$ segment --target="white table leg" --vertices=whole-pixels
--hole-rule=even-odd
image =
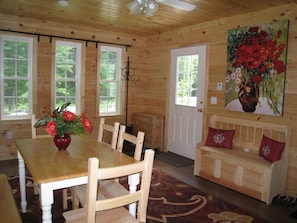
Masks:
[[[136,174],[128,176],[128,180],[129,188],[130,193],[132,193],[136,192],[137,186],[140,182],[140,176],[139,174]],[[136,203],[133,203],[129,205],[129,211],[131,215],[135,217],[136,215]]]
[[[24,161],[20,153],[18,152],[17,151],[18,158],[19,176],[20,191],[21,195],[21,208],[23,213],[26,213],[27,202],[26,199],[26,188],[25,171],[25,166]]]
[[[51,184],[40,184],[40,199],[42,210],[42,223],[52,223],[52,217],[51,210],[54,198],[54,192]]]

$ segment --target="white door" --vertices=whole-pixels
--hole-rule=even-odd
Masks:
[[[206,71],[206,45],[197,46],[184,48],[174,49],[171,52],[171,64],[170,87],[169,116],[168,133],[168,151],[178,154],[191,159],[195,159],[195,153],[196,143],[201,142],[202,136],[203,120],[204,98],[205,81]]]

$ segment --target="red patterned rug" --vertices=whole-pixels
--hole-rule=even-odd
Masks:
[[[149,202],[148,206],[147,223],[158,223],[162,222],[173,223],[217,223],[221,222],[256,223],[262,223],[267,222],[260,218],[251,214],[244,210],[236,207],[224,201],[214,197],[188,185],[158,170],[154,169],[152,179]],[[27,177],[27,189],[28,213],[22,214],[23,222],[26,223],[39,223],[41,218],[38,195],[34,195],[33,188],[32,178]],[[53,206],[53,223],[64,223],[63,214],[61,190],[57,190],[55,193],[55,202]],[[13,190],[16,201],[19,206],[20,202],[18,177],[14,177],[9,180],[11,186]]]
[[[214,197],[210,194],[205,193],[174,178],[158,170],[154,169],[152,179],[148,209],[147,222],[152,223],[166,222],[169,223],[208,223],[229,222],[246,223],[250,222],[257,223],[262,223],[267,222],[260,218],[251,214],[244,210],[236,207],[220,199]]]

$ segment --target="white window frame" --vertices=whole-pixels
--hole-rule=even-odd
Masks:
[[[81,114],[81,80],[82,74],[81,76],[82,70],[81,72],[82,62],[82,44],[80,43],[66,41],[56,40],[55,43],[55,52],[56,50],[56,46],[61,46],[72,47],[76,48],[76,60],[77,58],[76,64],[76,68],[75,73],[76,75],[74,79],[70,79],[64,78],[60,80],[64,81],[68,81],[67,80],[71,81],[75,81],[76,85],[75,99],[76,103],[75,110],[71,109],[71,104],[67,109],[77,114]],[[56,103],[57,99],[57,94],[56,89],[57,89],[56,85],[56,81],[58,80],[56,76],[56,56],[54,59],[54,85],[53,83],[54,89],[54,95],[53,104],[54,109],[58,107]]]
[[[100,71],[101,71],[100,67],[100,63],[98,63],[98,88],[98,99],[99,97],[98,105],[99,109],[98,110],[98,115],[101,116],[111,116],[120,115],[121,113],[121,108],[122,100],[120,95],[121,89],[121,76],[122,56],[122,48],[118,47],[110,46],[101,46],[98,53],[100,56],[102,51],[107,51],[116,52],[117,56],[116,65],[116,80],[112,81],[109,80],[105,82],[113,82],[117,84],[116,101],[116,108],[114,112],[100,112],[100,99],[101,95],[100,94],[100,83],[103,81],[104,83],[104,80],[101,79]]]
[[[15,35],[0,34],[0,41],[1,45],[0,56],[0,85],[1,91],[0,89],[1,106],[0,104],[1,110],[1,120],[9,120],[22,119],[26,119],[31,118],[32,110],[32,88],[33,66],[33,38],[31,37],[13,36]],[[5,40],[21,42],[24,42],[28,43],[28,64],[27,77],[4,77],[4,54],[3,49],[4,49],[3,45]],[[27,80],[28,82],[28,114],[10,115],[5,115],[4,110],[4,80],[8,80],[6,79],[17,80]]]

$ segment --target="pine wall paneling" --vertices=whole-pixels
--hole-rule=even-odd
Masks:
[[[297,44],[296,38],[297,34],[295,28],[297,24],[297,5],[293,3],[243,15],[230,17],[199,24],[181,29],[155,35],[150,37],[147,48],[151,49],[149,56],[151,61],[154,57],[156,62],[153,62],[155,66],[164,66],[164,73],[160,73],[151,68],[150,73],[151,76],[162,76],[159,78],[169,78],[169,69],[167,65],[170,64],[170,50],[174,48],[197,45],[206,43],[209,46],[208,51],[208,69],[207,78],[208,80],[205,98],[205,106],[204,113],[205,119],[203,135],[205,139],[207,131],[207,123],[211,115],[217,113],[241,118],[266,122],[279,123],[290,125],[292,129],[291,143],[289,152],[290,156],[288,164],[288,172],[286,189],[288,194],[297,197],[297,178],[296,174],[297,168],[297,120],[296,106],[297,92],[296,84],[297,60],[296,56]],[[224,108],[224,102],[225,92],[224,94],[225,81],[227,46],[227,31],[233,28],[268,23],[277,20],[286,20],[290,20],[288,44],[286,83],[284,106],[284,113],[282,117],[276,117],[244,113],[227,111]],[[215,105],[210,104],[210,97],[215,95],[218,99],[218,103]],[[217,82],[223,82],[223,91],[216,91]],[[166,110],[165,117],[168,117],[168,110]],[[168,97],[166,97],[166,106],[168,103]],[[163,91],[170,92],[169,88]],[[167,128],[167,119],[164,127]],[[167,134],[166,128],[164,133]]]
[[[105,30],[84,27],[79,24],[73,25],[15,17],[0,14],[0,27],[27,32],[34,32],[72,37],[127,44],[134,45],[128,49],[127,54],[130,58],[131,65],[135,70],[135,80],[129,82],[129,115],[128,123],[131,123],[131,113],[136,112],[152,112],[165,116],[165,149],[166,147],[168,104],[170,64],[170,49],[201,44],[208,44],[208,61],[207,82],[204,114],[205,118],[203,135],[206,135],[207,123],[210,116],[215,113],[253,120],[268,122],[287,124],[292,127],[292,131],[286,191],[288,195],[297,196],[297,117],[296,109],[297,105],[297,76],[297,60],[296,56],[297,46],[297,29],[293,28],[297,26],[297,3],[288,4],[238,16],[232,16],[179,29],[146,37]],[[228,111],[224,110],[224,83],[222,92],[216,91],[216,82],[225,82],[227,35],[227,30],[234,28],[260,24],[289,18],[290,24],[288,44],[287,71],[284,107],[284,113],[282,117],[275,117]],[[37,82],[41,85],[36,89],[41,93],[37,95],[35,111],[40,115],[49,110],[51,90],[50,75],[51,64],[45,59],[51,57],[51,48],[46,39],[41,38],[38,49]],[[97,128],[99,119],[96,114],[96,90],[92,89],[96,84],[96,63],[97,57],[96,48],[90,44],[86,50],[84,101],[84,106],[87,116],[91,118]],[[12,150],[12,143],[7,141],[6,132],[10,131],[19,138],[32,137],[28,134],[29,120],[23,124],[16,129],[13,122],[0,121],[1,138],[0,149],[7,145]],[[120,120],[124,124],[125,118],[124,113],[107,121],[111,123],[115,120]],[[210,96],[217,96],[218,104],[210,105]],[[97,134],[97,129],[94,129],[93,134]],[[25,127],[26,131],[20,131]]]
[[[130,56],[131,65],[137,69],[137,72],[142,73],[142,67],[147,53],[144,48],[147,37],[128,34],[124,33],[85,27],[78,24],[74,26],[50,21],[43,21],[0,14],[0,28],[32,33],[39,33],[49,35],[62,36],[74,38],[95,40],[101,42],[110,42],[118,44],[123,44],[134,45],[126,50],[123,46],[124,56],[123,61],[127,61],[127,56]],[[49,37],[40,36],[38,43],[37,36],[34,36],[37,46],[36,48],[37,54],[34,77],[33,109],[38,118],[47,113],[49,113],[53,110],[51,101],[52,95],[52,77],[54,53],[53,45]],[[97,72],[98,50],[95,43],[89,42],[87,47],[83,41],[84,52],[86,56],[82,69],[84,87],[82,85],[82,110],[89,117],[93,124],[93,130],[92,134],[96,136],[98,132],[99,119],[98,115],[97,88]],[[0,121],[0,160],[16,159],[16,147],[14,141],[17,138],[31,138],[30,120],[10,121]],[[107,123],[112,124],[115,120],[125,124],[125,103],[123,100],[122,109],[122,114],[116,117],[107,117]],[[123,89],[120,93],[124,100],[125,94],[125,82],[123,79]],[[12,132],[14,139],[7,139],[7,132]],[[25,123],[16,128],[14,123]],[[130,90],[129,97],[133,94]],[[52,42],[58,39],[52,38]],[[8,32],[6,34],[13,34]]]

